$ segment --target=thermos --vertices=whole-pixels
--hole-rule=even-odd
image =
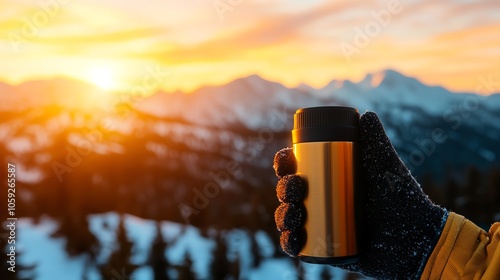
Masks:
[[[359,114],[357,109],[348,107],[330,107],[318,107],[304,108],[297,110],[294,116],[294,128],[292,132],[293,151],[297,161],[297,173],[307,184],[307,193],[304,203],[307,213],[305,224],[305,243],[298,257],[304,262],[331,264],[346,264],[356,262],[359,258],[359,252],[357,218],[360,206],[357,202],[359,196],[360,184],[358,163],[359,150]]]

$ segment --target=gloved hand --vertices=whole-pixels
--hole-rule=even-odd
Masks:
[[[372,112],[367,112],[360,117],[360,136],[362,160],[366,183],[364,187],[367,195],[364,211],[364,232],[363,236],[364,250],[357,263],[340,267],[379,279],[419,279],[428,258],[438,240],[448,216],[448,211],[432,203],[400,159],[387,136],[376,114]],[[275,213],[276,226],[281,233],[281,247],[289,256],[296,257],[300,251],[304,241],[300,233],[306,216],[306,210],[302,204],[306,191],[306,186],[296,173],[296,162],[291,148],[286,148],[276,153],[274,161],[274,168],[279,180],[277,186],[277,196],[281,203]]]

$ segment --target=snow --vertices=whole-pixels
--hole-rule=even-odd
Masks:
[[[36,225],[31,218],[19,218],[18,223],[18,251],[20,255],[18,262],[25,265],[36,264],[35,272],[37,280],[80,280],[85,273],[89,280],[101,280],[96,267],[89,264],[88,255],[82,255],[70,258],[64,250],[65,238],[53,238],[49,236],[57,229],[58,225],[54,220],[44,217]],[[241,278],[248,279],[296,279],[297,271],[291,259],[287,258],[276,259],[271,257],[276,249],[265,232],[259,231],[255,235],[263,260],[260,266],[256,268],[251,268],[252,257],[250,253],[251,242],[249,233],[243,230],[236,229],[225,232],[228,246],[228,259],[233,260],[238,256],[240,260]],[[168,242],[180,235],[179,239],[168,247],[166,256],[172,264],[181,264],[187,250],[193,260],[193,270],[200,279],[209,279],[209,265],[211,261],[215,243],[212,239],[201,236],[200,231],[192,226],[163,221],[161,225],[162,234]],[[142,265],[134,271],[130,278],[136,280],[148,280],[153,278],[152,268],[143,264],[146,260],[156,233],[156,222],[125,214],[124,223],[127,235],[134,245],[131,262]],[[97,237],[104,249],[100,252],[97,261],[104,262],[110,255],[115,248],[115,232],[119,222],[119,215],[113,211],[109,213],[90,215],[88,219],[90,231]],[[306,279],[317,279],[324,266],[303,263]],[[334,276],[343,276],[345,272],[328,266]]]
[[[23,218],[18,220],[18,227],[17,232],[19,245],[16,247],[21,255],[19,261],[23,264],[27,265],[36,264],[35,274],[37,280],[65,280],[80,279],[84,271],[87,258],[86,255],[70,258],[64,250],[64,239],[53,239],[49,237],[57,228],[57,223],[49,219],[42,219],[39,224],[34,224],[30,218]],[[90,279],[99,279],[94,268],[88,271]]]
[[[253,273],[247,278],[251,280],[272,279],[297,279],[297,274],[296,270],[293,265],[293,263],[286,259],[274,259],[265,262],[255,270],[254,269]]]
[[[274,254],[276,249],[273,244],[272,241],[266,233],[262,231],[258,231],[255,235],[256,240],[259,246],[261,256],[266,257],[270,257]]]

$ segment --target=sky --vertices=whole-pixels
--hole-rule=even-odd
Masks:
[[[323,87],[334,79],[361,80],[366,74],[390,68],[419,79],[424,83],[443,86],[451,90],[473,92],[482,79],[500,81],[500,1],[428,1],[408,0],[371,1],[227,0],[190,0],[186,1],[154,0],[131,1],[117,0],[1,0],[0,16],[0,81],[13,84],[62,76],[82,80],[105,89],[133,92],[138,85],[153,91],[157,90],[189,92],[202,86],[223,84],[240,77],[258,74],[264,78],[292,87],[305,83],[315,87]]]

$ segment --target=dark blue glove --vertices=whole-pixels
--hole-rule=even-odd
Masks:
[[[367,194],[364,212],[364,234],[362,234],[364,249],[359,261],[354,264],[340,267],[379,279],[419,279],[427,260],[438,240],[448,216],[448,211],[432,203],[400,159],[387,136],[376,114],[372,112],[367,112],[360,117],[362,159],[366,183],[365,187]],[[276,226],[281,233],[281,245],[284,251],[292,257],[296,257],[300,251],[304,241],[301,234],[306,215],[306,210],[302,202],[306,193],[306,185],[296,173],[296,162],[291,148],[286,148],[277,153],[274,160],[274,168],[279,179],[277,186],[277,196],[281,203],[275,213]]]

